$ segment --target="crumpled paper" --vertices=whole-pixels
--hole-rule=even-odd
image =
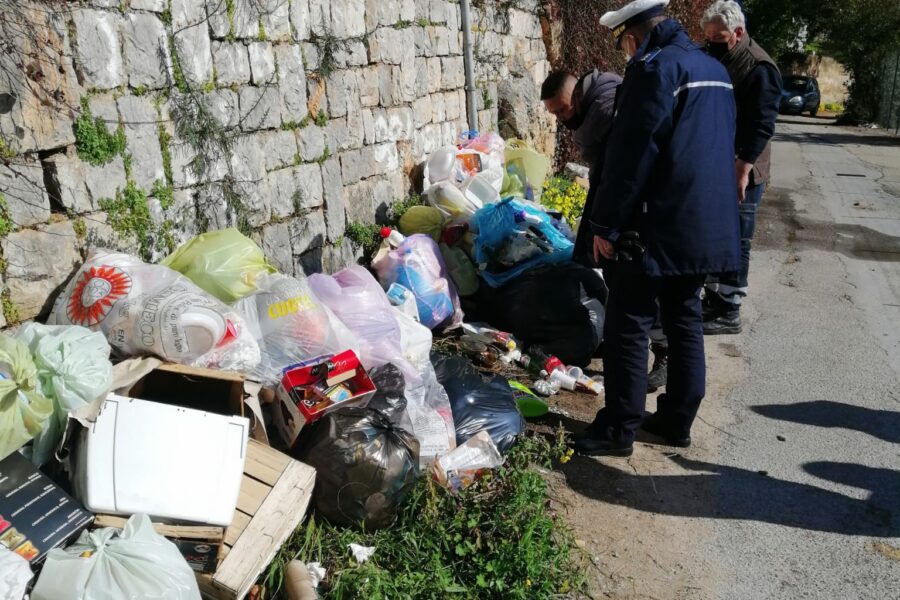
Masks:
[[[348,545],[348,546],[358,564],[362,564],[368,561],[373,555],[375,551],[376,547],[368,547],[352,543]]]

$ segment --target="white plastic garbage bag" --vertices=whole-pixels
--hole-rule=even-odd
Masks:
[[[203,367],[248,372],[259,363],[259,349],[239,315],[227,306],[201,289],[181,274],[165,266],[144,263],[134,256],[99,249],[84,264],[57,300],[49,320],[50,324],[83,326],[103,333],[113,348],[123,356],[141,356],[154,355],[169,361]]]
[[[0,546],[0,598],[7,600],[21,600],[26,592],[27,586],[33,575],[28,561],[18,554]]]
[[[174,544],[155,532],[149,518],[145,514],[130,517],[123,530],[106,528],[91,532],[83,532],[77,542],[67,548],[50,550],[30,600],[200,600],[200,595],[194,573]]]
[[[305,277],[296,278],[278,274],[261,276],[256,282],[260,291],[238,301],[233,306],[244,318],[261,351],[261,361],[252,374],[263,384],[269,385],[279,383],[284,368],[304,360],[327,354],[335,354],[348,350],[359,353],[359,343],[356,337],[318,297]]]
[[[0,460],[22,447],[42,430],[44,422],[48,420],[54,412],[52,402],[38,391],[37,369],[27,347],[17,340],[6,335],[0,335]]]
[[[39,392],[53,402],[53,416],[44,422],[42,430],[35,437],[31,449],[31,461],[38,467],[50,460],[61,438],[70,412],[85,424],[96,416],[100,404],[112,387],[112,366],[110,360],[110,347],[104,335],[79,326],[49,326],[36,323],[27,323],[16,332],[15,337],[27,346],[33,357],[37,370]]]

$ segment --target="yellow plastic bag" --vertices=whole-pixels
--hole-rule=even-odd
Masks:
[[[528,183],[532,186],[535,201],[539,201],[543,185],[551,166],[549,157],[539,153],[529,147],[526,142],[518,139],[512,139],[507,141],[505,153],[506,164],[519,160],[524,168]]]
[[[273,273],[277,270],[268,263],[263,252],[252,240],[240,233],[237,229],[230,228],[199,235],[180,247],[163,261],[162,264],[184,275],[198,286],[220,300],[229,304],[250,294],[257,290],[256,279],[266,273]]]
[[[0,335],[0,460],[23,446],[42,430],[44,423],[53,415],[53,403],[37,391],[38,379],[36,366],[26,346],[17,340],[5,335]]]
[[[406,211],[399,221],[399,230],[403,235],[408,236],[419,233],[429,235],[435,242],[439,242],[441,237],[444,218],[440,211],[436,208],[428,206],[413,206]]]

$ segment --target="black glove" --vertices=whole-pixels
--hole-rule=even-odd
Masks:
[[[613,258],[614,261],[630,262],[634,260],[642,257],[646,250],[645,246],[641,243],[639,233],[634,231],[626,231],[620,235],[614,244],[615,254]]]

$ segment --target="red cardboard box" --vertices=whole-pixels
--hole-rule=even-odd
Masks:
[[[276,392],[278,406],[274,412],[274,421],[286,444],[292,446],[303,426],[342,406],[363,406],[375,392],[376,387],[362,366],[355,352],[349,350],[339,354],[318,358],[286,369]]]

